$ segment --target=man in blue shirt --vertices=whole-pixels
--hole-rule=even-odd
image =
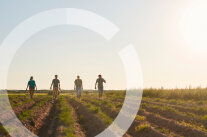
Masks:
[[[29,81],[27,85],[26,92],[29,86],[30,99],[31,98],[32,100],[34,92],[34,91],[36,87],[36,91],[37,89],[36,83],[33,79],[33,76],[31,76]]]

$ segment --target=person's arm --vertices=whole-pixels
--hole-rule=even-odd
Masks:
[[[26,92],[29,86],[29,84],[27,84],[26,90]]]
[[[51,91],[52,90],[53,82],[53,80],[50,87]]]
[[[76,90],[76,85],[74,80],[74,90]]]
[[[59,89],[60,91],[61,89],[60,84],[60,80],[58,85]]]
[[[37,86],[35,82],[35,87],[37,92]]]
[[[95,90],[98,82],[98,81],[96,79],[95,88]]]
[[[106,83],[106,82],[104,78],[104,83]]]
[[[83,82],[81,80],[81,86],[83,91]]]
[[[61,90],[60,83],[59,84],[59,90]]]

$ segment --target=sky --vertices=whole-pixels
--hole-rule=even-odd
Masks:
[[[207,31],[206,25],[207,21],[206,16],[207,12],[206,8],[207,4],[206,0],[132,0],[128,1],[124,0],[106,0],[102,1],[92,0],[86,0],[82,1],[78,0],[46,0],[42,1],[38,0],[33,1],[23,0],[8,0],[0,3],[0,16],[1,20],[0,27],[0,45],[9,33],[19,24],[26,19],[38,13],[48,10],[58,8],[76,8],[91,11],[108,19],[120,28],[120,32],[111,40],[107,41],[97,34],[87,29],[76,26],[65,25],[48,28],[37,33],[26,41],[16,53],[10,65],[7,84],[9,89],[25,89],[30,76],[34,76],[39,89],[49,89],[52,80],[55,74],[59,75],[62,89],[73,89],[73,84],[77,75],[80,75],[85,89],[94,89],[94,85],[98,74],[102,74],[106,82],[105,89],[126,89],[126,77],[124,67],[118,53],[122,49],[130,43],[133,43],[140,61],[143,74],[143,83],[145,88],[157,88],[161,87],[168,88],[184,88],[190,86],[195,87],[199,86],[206,87],[207,83],[207,42],[205,38]]]

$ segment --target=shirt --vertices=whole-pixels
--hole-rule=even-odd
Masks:
[[[34,88],[36,85],[34,80],[30,80],[28,83],[29,86]]]
[[[60,83],[59,79],[53,79],[52,84],[54,85],[52,86],[58,88],[59,83]]]
[[[76,87],[82,87],[82,80],[80,79],[76,79],[74,83],[75,83]]]
[[[106,81],[102,78],[98,78],[96,81],[97,84],[98,82],[98,87],[103,87],[103,82],[104,82]]]

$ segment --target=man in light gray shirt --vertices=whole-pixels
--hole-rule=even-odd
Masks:
[[[80,76],[77,76],[77,78],[74,82],[74,90],[76,90],[77,98],[80,98],[81,96],[81,95],[83,88],[82,79],[81,81]]]

